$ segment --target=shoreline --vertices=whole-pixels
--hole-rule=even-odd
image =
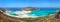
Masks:
[[[29,16],[25,17],[21,16],[16,16],[5,14],[6,15],[11,17],[20,18],[36,18],[43,17],[47,17],[45,16]],[[55,15],[56,14],[51,14],[47,16]]]

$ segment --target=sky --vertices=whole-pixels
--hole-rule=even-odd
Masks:
[[[0,7],[26,7],[30,6],[35,7],[60,7],[60,0],[0,0]]]

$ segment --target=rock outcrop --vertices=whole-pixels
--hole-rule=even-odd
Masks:
[[[60,19],[60,10],[58,10],[56,16],[54,16],[58,19]]]
[[[23,8],[23,10],[27,11],[38,10],[39,8],[28,7],[24,7],[26,8]]]
[[[4,8],[0,8],[1,11],[5,12],[7,10]]]

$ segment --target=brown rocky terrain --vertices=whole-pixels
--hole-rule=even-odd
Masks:
[[[2,15],[1,17],[0,15],[0,22],[60,22],[60,19],[56,19],[55,16],[55,15],[48,16],[44,17],[34,18],[19,18],[11,17],[6,15]]]

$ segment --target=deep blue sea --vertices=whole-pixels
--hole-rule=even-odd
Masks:
[[[30,16],[49,16],[47,15],[52,14],[56,13],[57,10],[60,10],[60,8],[40,8],[40,10],[35,10],[28,14]],[[17,15],[13,13],[14,11],[18,11],[22,9],[23,8],[5,8],[7,9],[11,11],[12,12],[8,12],[12,15],[14,14],[15,16]]]

